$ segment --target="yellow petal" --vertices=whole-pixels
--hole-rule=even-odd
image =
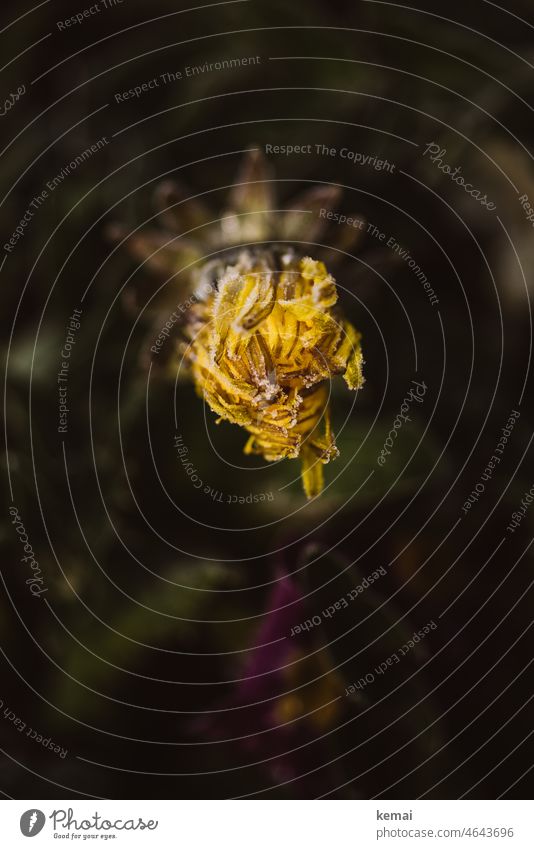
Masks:
[[[324,476],[322,463],[317,458],[313,451],[305,443],[302,448],[300,456],[302,465],[301,472],[302,482],[305,494],[308,499],[312,499],[322,492],[324,485]]]

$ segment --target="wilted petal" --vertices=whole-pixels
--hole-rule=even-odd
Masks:
[[[123,225],[113,224],[108,227],[107,234],[112,241],[121,242],[135,259],[153,270],[162,274],[170,276],[199,258],[201,254],[199,244],[193,240],[180,239],[158,230],[146,230],[130,233]]]
[[[354,252],[364,237],[366,230],[366,220],[360,215],[353,214],[346,217],[354,222],[350,224],[333,225],[336,229],[330,231],[331,236],[328,240],[332,247],[324,252],[324,261],[330,264],[341,261],[344,257],[344,254],[350,254]]]
[[[245,157],[234,187],[229,196],[229,204],[221,222],[224,244],[234,244],[265,240],[272,234],[273,207],[275,202],[271,171],[260,149],[249,150]]]
[[[280,227],[282,238],[292,241],[314,242],[324,233],[330,223],[324,214],[337,208],[341,198],[342,190],[336,186],[314,186],[293,199],[288,210],[282,214],[282,219]]]
[[[343,340],[332,359],[333,368],[339,370],[343,375],[349,389],[355,390],[361,387],[364,383],[363,372],[363,356],[360,343],[361,335],[349,322],[343,322]]]
[[[213,216],[200,200],[190,197],[186,189],[178,180],[165,180],[156,187],[153,198],[154,206],[162,222],[167,229],[179,235],[206,224]],[[199,237],[204,237],[201,232]]]

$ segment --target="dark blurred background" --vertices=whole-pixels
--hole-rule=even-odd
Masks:
[[[203,798],[244,796],[295,798],[528,797],[532,791],[532,507],[514,530],[507,529],[534,481],[532,450],[531,312],[533,237],[521,195],[534,203],[533,120],[534,15],[527,0],[503,7],[487,2],[401,5],[373,2],[229,2],[194,10],[169,1],[109,5],[63,31],[56,24],[90,6],[52,1],[30,11],[8,2],[1,7],[2,103],[23,84],[26,90],[1,119],[2,244],[7,243],[29,205],[73,159],[104,136],[108,142],[50,191],[12,251],[2,253],[1,284],[6,397],[2,581],[0,616],[0,790],[11,797]],[[340,459],[325,467],[327,490],[306,505],[295,461],[269,465],[241,454],[246,434],[226,422],[218,426],[187,381],[175,380],[176,364],[149,363],[155,316],[145,305],[164,282],[169,304],[181,304],[185,289],[112,242],[113,227],[164,227],[155,217],[154,191],[162,179],[176,178],[220,215],[245,149],[311,143],[312,154],[270,155],[280,206],[314,183],[343,185],[342,213],[360,215],[386,235],[383,241],[367,231],[335,268],[343,311],[363,334],[366,385],[356,398],[335,380],[332,403]],[[70,315],[82,310],[68,367],[68,433],[58,433],[58,373]],[[414,404],[384,467],[376,461],[413,379],[426,383],[424,403]],[[497,208],[489,211],[422,154],[432,141]],[[48,590],[35,598],[25,582],[30,573],[8,511],[18,509]],[[329,618],[291,638],[291,629],[327,609],[382,566],[385,574]],[[520,413],[499,461],[474,505],[462,509],[494,453],[513,410]],[[257,64],[187,76],[183,69],[240,57],[261,57]],[[207,491],[193,488],[173,444],[178,431]],[[431,620],[438,625],[382,675],[373,673]],[[177,70],[183,77],[117,103],[116,94]],[[439,302],[433,304],[409,262],[385,244],[392,236],[427,276]],[[392,171],[355,163],[339,154],[342,148],[390,161]],[[315,144],[337,149],[334,156],[315,154]],[[345,692],[371,672],[373,683]],[[341,233],[334,223],[327,246]]]

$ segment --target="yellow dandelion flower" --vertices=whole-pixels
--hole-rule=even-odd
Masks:
[[[110,237],[125,244],[134,258],[164,280],[155,291],[149,277],[123,294],[128,308],[150,310],[155,316],[147,345],[163,374],[176,375],[176,343],[184,355],[198,392],[220,418],[242,426],[250,434],[244,452],[261,455],[270,462],[293,457],[301,460],[303,486],[308,499],[320,493],[323,487],[323,465],[339,455],[331,429],[328,399],[332,376],[343,375],[350,389],[358,389],[363,383],[360,335],[338,310],[336,284],[320,258],[327,260],[329,266],[355,246],[363,228],[338,228],[327,240],[332,249],[317,248],[317,260],[299,253],[299,244],[319,242],[328,227],[328,218],[321,213],[337,207],[341,193],[337,186],[312,186],[284,207],[278,208],[270,169],[258,148],[247,153],[221,216],[213,213],[196,196],[191,197],[177,181],[166,181],[157,188],[154,199],[161,227],[138,230],[116,224],[109,227]],[[188,305],[179,321],[174,319],[176,299]],[[171,335],[174,343],[154,344],[154,337],[161,341],[163,327],[169,327],[170,313],[172,330],[165,332],[164,341]]]
[[[197,390],[220,419],[243,426],[250,435],[244,449],[245,453],[259,454],[269,461],[300,457],[302,465],[302,481],[308,499],[318,495],[323,487],[323,465],[338,455],[328,409],[329,379],[342,373],[350,389],[357,389],[363,384],[360,334],[334,310],[338,298],[335,282],[322,262],[296,255],[293,251],[242,251],[235,265],[227,266],[214,287],[192,307],[187,327],[189,345],[184,349]]]

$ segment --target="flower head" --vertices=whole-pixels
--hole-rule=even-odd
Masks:
[[[318,495],[323,487],[323,465],[339,455],[331,429],[328,403],[329,379],[341,373],[352,390],[363,384],[360,334],[334,310],[338,297],[334,280],[322,262],[298,255],[293,250],[251,251],[241,252],[235,264],[225,266],[214,288],[191,309],[187,326],[189,343],[184,350],[198,392],[219,417],[244,427],[250,435],[244,453],[260,454],[269,461],[301,457],[303,488],[308,498]]]
[[[315,244],[329,224],[324,210],[332,210],[339,203],[340,191],[336,186],[313,186],[282,210],[277,208],[270,171],[261,153],[254,149],[247,154],[222,216],[212,216],[198,198],[189,198],[177,183],[165,182],[156,191],[156,201],[166,230],[133,231],[129,236],[125,228],[115,225],[111,234],[125,242],[134,256],[168,278],[160,289],[176,304],[176,287],[188,305],[183,321],[176,324],[179,348],[199,393],[219,418],[242,426],[249,434],[244,453],[261,455],[270,462],[297,457],[301,459],[303,487],[309,499],[323,489],[323,465],[339,455],[330,426],[329,399],[330,379],[341,374],[351,390],[363,386],[360,335],[338,310],[336,283],[321,259],[334,260],[337,250],[314,249],[317,258],[311,258],[298,246]],[[345,251],[353,247],[361,229],[339,227],[330,244]],[[159,327],[165,315],[165,300],[149,297],[146,302],[157,305]],[[137,309],[139,298],[130,291],[126,300]],[[177,350],[168,344],[167,351]]]

